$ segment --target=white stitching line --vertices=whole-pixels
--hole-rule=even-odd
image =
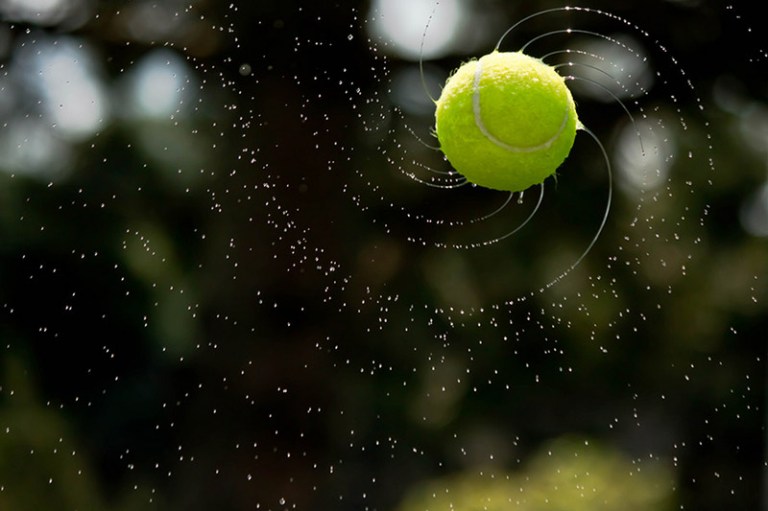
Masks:
[[[496,138],[486,127],[483,122],[480,106],[480,94],[479,85],[482,73],[481,59],[477,61],[473,84],[473,110],[475,123],[478,128],[485,137],[494,144],[502,148],[511,152],[520,152],[525,153],[538,151],[551,147],[564,130],[569,118],[569,111],[567,108],[562,122],[556,133],[548,140],[536,146],[516,146],[510,145]]]

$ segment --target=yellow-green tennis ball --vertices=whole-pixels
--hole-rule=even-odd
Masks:
[[[573,144],[578,123],[574,101],[563,77],[539,59],[528,56],[520,52],[494,52],[466,63],[449,78],[437,102],[436,119],[436,132],[441,149],[453,167],[470,182],[487,188],[516,192],[542,182],[555,171],[568,155]]]

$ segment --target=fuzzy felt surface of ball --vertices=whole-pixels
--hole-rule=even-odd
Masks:
[[[538,59],[519,52],[495,52],[465,63],[449,77],[437,102],[436,117],[436,133],[441,149],[452,166],[470,182],[480,186],[498,190],[518,192],[540,183],[555,172],[568,155],[574,143],[578,122],[574,101],[564,79],[555,69]]]

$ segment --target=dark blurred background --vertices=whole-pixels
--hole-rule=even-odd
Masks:
[[[696,0],[584,2],[585,10],[563,10],[559,1],[476,0],[341,2],[169,0],[1,0],[0,29],[0,510],[285,510],[572,510],[765,509],[765,356],[768,327],[768,82],[765,28],[755,3]],[[581,121],[603,142],[613,169],[614,199],[603,233],[578,267],[559,278],[588,246],[603,216],[607,186],[605,160],[593,139],[581,132],[571,156],[548,187],[540,214],[519,234],[490,245],[524,217],[538,192],[485,222],[467,222],[500,206],[505,197],[478,189],[440,190],[413,181],[447,165],[430,146],[434,95],[453,67],[491,50],[507,27],[542,11],[515,29],[502,45],[511,51],[534,39],[527,51],[540,57],[566,47],[578,51],[552,54],[552,62],[583,62],[569,69]]]

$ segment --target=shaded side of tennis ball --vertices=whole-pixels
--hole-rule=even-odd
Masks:
[[[449,78],[437,102],[436,117],[436,132],[441,149],[452,166],[470,182],[487,188],[515,192],[543,182],[548,176],[552,175],[568,155],[574,142],[578,121],[574,101],[563,77],[539,59],[517,52],[494,52],[463,65]]]

